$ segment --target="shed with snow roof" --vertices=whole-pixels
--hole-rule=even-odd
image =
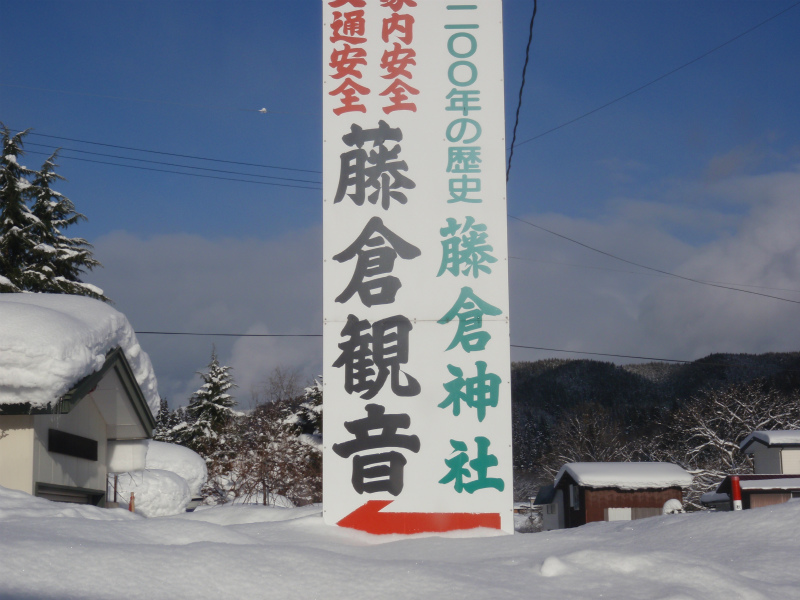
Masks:
[[[1,294],[0,299],[0,434],[0,485],[50,499],[71,502],[101,504],[105,502],[107,473],[144,468],[146,446],[143,441],[150,438],[154,424],[153,411],[159,400],[149,358],[139,347],[129,323],[122,314],[102,302],[85,297],[41,294]]]
[[[787,502],[793,498],[800,498],[800,475],[786,474],[738,474],[740,484],[742,503],[742,509],[749,509],[770,506]],[[732,484],[730,474],[720,484],[714,492],[706,493],[701,497],[701,501],[704,506],[721,510],[732,510],[731,502]]]
[[[557,475],[553,485],[542,489],[533,503],[543,506],[543,525],[546,530],[575,527],[591,522],[637,519],[661,515],[665,505],[669,500],[683,501],[683,489],[691,485],[692,476],[677,465],[658,462],[600,462],[588,463],[581,462],[564,464]]]
[[[787,474],[800,475],[800,430],[775,430],[771,431],[754,431],[740,443],[740,450],[753,458],[754,474]]]

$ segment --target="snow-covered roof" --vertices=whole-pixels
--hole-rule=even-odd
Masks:
[[[705,505],[710,504],[728,502],[730,501],[730,495],[726,493],[722,493],[713,491],[704,493],[700,498],[700,502]]]
[[[104,302],[86,297],[57,294],[5,293],[0,295],[0,404],[28,403],[35,407],[42,407],[57,400],[82,379],[101,368],[109,351],[117,347],[121,348],[151,410],[155,414],[160,406],[157,384],[149,357],[140,347],[133,330],[125,316]]]
[[[754,431],[741,442],[739,447],[743,452],[752,442],[757,441],[769,446],[800,445],[800,430],[774,430],[770,431]]]
[[[627,490],[634,489],[647,489],[664,488],[676,486],[687,487],[692,484],[692,476],[679,466],[670,463],[656,462],[577,462],[564,464],[559,471],[554,483],[556,487],[563,475],[568,473],[574,481],[581,486],[598,488],[611,487]]]
[[[740,480],[740,487],[744,490],[785,490],[789,489],[796,490],[800,489],[800,477],[795,477],[791,478],[759,479]]]

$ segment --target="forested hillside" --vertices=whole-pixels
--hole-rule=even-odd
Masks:
[[[625,365],[589,360],[549,360],[512,363],[512,391],[515,467],[518,472],[529,474],[528,480],[546,480],[565,460],[670,460],[698,472],[747,470],[749,464],[741,457],[726,459],[709,455],[709,450],[696,453],[689,432],[689,419],[712,419],[719,438],[715,443],[721,448],[725,436],[735,438],[726,441],[732,444],[748,432],[750,426],[768,429],[800,426],[796,418],[800,415],[800,353],[770,353],[759,355],[733,354],[714,354],[690,363],[646,363]]]

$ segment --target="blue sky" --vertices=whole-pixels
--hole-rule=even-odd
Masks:
[[[77,161],[68,156],[171,170],[189,169],[79,153],[75,150],[227,170],[303,180],[260,180],[318,188],[321,177],[321,6],[316,0],[241,2],[53,2],[0,0],[5,54],[0,69],[0,120],[13,128],[34,127],[34,133],[179,154],[298,169],[291,171],[186,159],[32,135],[27,138],[27,166],[38,166],[53,145],[63,145],[60,173],[69,179],[60,188],[90,220],[69,232],[91,240],[104,267],[85,279],[102,287],[138,330],[315,333],[321,330],[321,196],[319,191],[185,176]],[[746,288],[799,300],[800,247],[796,240],[800,183],[799,6],[680,71],[596,113],[516,148],[508,191],[509,213],[631,260],[695,278],[753,287]],[[796,304],[658,277],[521,224],[510,221],[512,343],[562,349],[693,359],[712,352],[797,351]],[[793,4],[789,1],[540,1],[517,140],[526,140],[596,108],[700,56]],[[179,405],[198,384],[192,373],[207,363],[212,341],[239,376],[242,403],[275,365],[299,369],[310,376],[322,369],[318,340],[140,337],[152,357],[163,395]],[[504,2],[506,120],[510,138],[532,5],[528,0]],[[516,361],[568,354],[517,350]],[[223,178],[243,175],[194,171]]]

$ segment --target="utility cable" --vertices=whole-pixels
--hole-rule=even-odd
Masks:
[[[523,345],[510,344],[511,348],[530,349],[557,352],[603,356],[636,359],[649,360],[662,362],[685,363],[691,363],[696,361],[676,359],[671,359],[650,357],[630,355],[625,355],[608,353],[581,351],[569,350]]]
[[[535,259],[513,256],[509,256],[509,260],[514,260],[526,262],[533,262],[578,268],[639,275],[658,277],[667,277],[659,273],[655,273],[596,266],[545,260],[543,259]],[[704,283],[711,283],[749,288],[763,289],[796,293],[800,293],[800,289],[781,288],[731,282],[700,280]]]
[[[322,171],[273,165],[252,163],[212,158],[153,150],[98,142],[60,136],[57,136],[30,131],[28,135],[68,141],[134,151],[198,160],[262,168],[285,170],[312,173],[320,173]]]
[[[521,83],[519,93],[514,126],[508,161],[506,177],[508,183],[514,151],[517,131],[524,89],[526,81],[526,73],[529,61],[530,46],[531,46],[534,22],[537,11],[537,0],[534,1],[533,11],[529,27],[529,35],[526,47],[524,64],[523,66]]]
[[[508,214],[508,218],[525,224],[581,246],[585,248],[619,261],[644,269],[679,279],[722,289],[726,289],[740,292],[774,299],[796,304],[800,304],[800,301],[785,298],[768,294],[710,282],[684,276],[632,261],[599,249],[569,237],[515,216]]]
[[[309,183],[321,185],[321,181],[283,177],[271,175],[265,175],[218,169],[207,167],[200,167],[189,165],[144,159],[119,155],[94,152],[72,148],[62,147],[57,147],[52,145],[40,144],[28,141],[27,145],[44,148],[52,148],[60,151],[73,152],[97,156],[142,162],[152,164],[176,167],[228,174],[240,175],[250,177]]]
[[[163,335],[186,336],[207,336],[230,337],[276,337],[280,338],[285,337],[322,337],[322,334],[246,334],[224,333],[209,333],[187,332],[144,331],[136,331],[135,334],[140,335],[150,334],[151,335]]]
[[[321,187],[314,187],[263,181],[256,181],[217,176],[160,169],[135,165],[129,165],[118,163],[68,156],[61,156],[60,158],[85,162],[123,167],[141,170],[151,171],[189,176],[247,183],[262,185],[292,188],[314,190],[321,190]],[[28,151],[27,154],[50,156],[50,154],[36,151]]]
[[[701,359],[689,360],[632,355],[598,352],[570,350],[529,345],[509,344],[512,348],[537,350],[566,353],[634,359],[687,364],[694,363]],[[224,333],[178,332],[150,331],[136,331],[135,335],[143,335],[147,334],[158,335],[187,336],[237,337],[286,338],[321,338],[324,334],[246,334]],[[728,363],[702,363],[702,366],[735,366]]]
[[[520,146],[526,144],[574,123],[583,119],[624,99],[629,97],[695,63],[759,28],[796,7],[800,2],[796,2],[785,9],[762,21],[752,27],[697,57],[669,71],[641,86],[585,113],[572,119],[520,142],[515,145]]]

